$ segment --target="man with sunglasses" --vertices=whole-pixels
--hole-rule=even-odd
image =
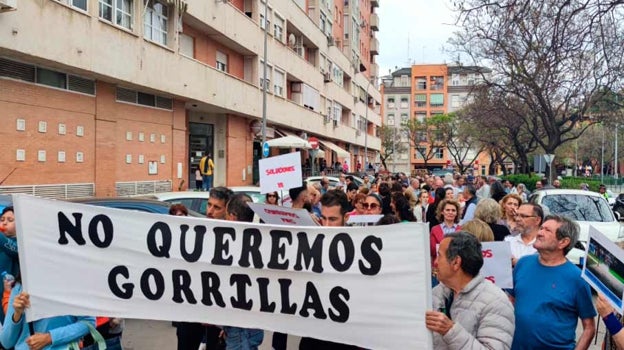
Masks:
[[[474,235],[464,232],[457,232],[446,235],[439,245],[437,257],[435,262],[438,269],[438,278],[441,283],[433,289],[433,301],[434,311],[426,311],[426,327],[433,332],[434,349],[462,350],[467,349],[509,349],[513,338],[515,322],[513,306],[504,292],[478,273],[483,265],[481,244]]]

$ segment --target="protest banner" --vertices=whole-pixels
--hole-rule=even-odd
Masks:
[[[248,203],[248,205],[266,224],[281,225],[306,226],[318,226],[311,217],[311,214],[305,209],[297,209],[290,207],[279,206],[260,203]]]
[[[16,195],[14,199],[19,252],[24,288],[30,295],[31,306],[25,315],[28,321],[60,315],[94,315],[129,318],[196,322],[262,329],[356,345],[371,349],[431,349],[431,333],[425,328],[425,311],[431,309],[429,246],[426,225],[410,224],[395,225],[390,231],[384,225],[363,228],[341,227],[302,227],[276,226],[136,212]]]
[[[622,309],[624,294],[624,251],[594,227],[590,225],[588,235],[588,242],[586,246],[586,252],[581,275],[595,290],[603,294],[614,308],[622,315]]]
[[[513,288],[513,280],[511,260],[512,256],[509,242],[482,242],[482,251],[484,263],[483,267],[481,269],[480,274],[499,287],[508,289]]]
[[[294,152],[288,154],[261,159],[259,161],[260,187],[260,192],[263,194],[274,191],[286,191],[292,188],[299,187],[303,184],[302,180],[301,157],[300,152]]]

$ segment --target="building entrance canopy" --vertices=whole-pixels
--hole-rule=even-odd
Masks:
[[[335,152],[339,158],[348,158],[350,157],[350,153],[332,142],[324,140],[319,140],[319,141],[324,147],[329,149]]]

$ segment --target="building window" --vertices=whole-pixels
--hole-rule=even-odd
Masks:
[[[181,54],[188,57],[193,58],[195,57],[194,52],[194,38],[191,36],[181,33],[180,34],[180,45],[179,50],[180,54]]]
[[[130,103],[147,106],[170,110],[172,110],[173,104],[173,99],[145,93],[119,87],[117,87],[116,94],[116,99],[117,101]]]
[[[415,158],[418,159],[424,159],[423,155],[426,154],[426,147],[420,146],[415,148]]]
[[[401,97],[400,104],[400,108],[404,109],[409,108],[409,104],[408,97]]]
[[[280,15],[275,14],[274,29],[274,37],[280,41],[280,42],[284,42],[283,36],[284,20],[284,19],[279,16]]]
[[[430,89],[433,90],[442,90],[444,87],[444,77],[442,76],[432,76],[431,79],[431,85]]]
[[[424,122],[426,117],[426,113],[416,113],[415,116],[416,120],[420,123],[422,123]]]
[[[416,95],[415,96],[415,103],[416,107],[423,108],[425,108],[427,103],[427,95],[425,94],[418,94]]]
[[[284,76],[285,76],[284,72],[276,69],[274,71],[274,91],[275,95],[282,96],[283,96],[284,92]]]
[[[409,120],[409,115],[406,113],[402,113],[401,116],[401,125],[405,125]]]
[[[461,100],[459,95],[452,95],[451,98],[451,107],[453,108],[457,108],[461,107]]]
[[[326,32],[326,25],[327,19],[325,14],[321,11],[320,14],[319,26],[321,31],[324,33]]]
[[[132,31],[132,18],[133,0],[99,0],[99,17],[105,20],[125,28]]]
[[[391,97],[387,99],[388,107],[389,108],[395,108],[395,101],[394,97]]]
[[[228,56],[224,53],[220,51],[216,51],[216,68],[219,70],[227,73],[228,71]]]
[[[167,45],[168,21],[168,7],[164,4],[154,0],[148,0],[148,1],[145,13],[144,24],[144,37],[147,39],[163,45]]]
[[[454,86],[459,86],[460,84],[460,76],[457,74],[452,74],[451,79],[451,85]]]
[[[427,82],[425,77],[417,77],[416,80],[416,89],[419,90],[426,90],[427,88]]]
[[[442,107],[444,104],[444,94],[431,94],[430,97],[430,107]]]
[[[262,89],[266,88],[266,89],[269,93],[271,90],[271,80],[273,69],[271,65],[269,64],[266,65],[266,75],[267,79],[265,84],[263,77],[264,75],[264,61],[260,61],[259,72],[260,77],[259,78],[259,87]]]
[[[405,87],[409,86],[409,76],[407,75],[402,75],[400,78],[400,86]]]
[[[427,135],[426,131],[417,131],[416,135],[419,142],[427,142]]]
[[[439,148],[439,147],[434,149],[435,156],[435,159],[443,159],[444,157],[444,152],[443,148]]]
[[[394,114],[388,114],[387,119],[387,125],[393,125],[391,126],[395,125],[395,123]]]
[[[83,11],[87,11],[87,0],[56,0],[62,3],[66,4],[72,7],[79,9]]]

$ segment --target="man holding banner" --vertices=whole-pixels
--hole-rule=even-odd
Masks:
[[[438,278],[441,283],[433,289],[433,301],[434,311],[426,311],[426,327],[434,333],[434,349],[442,349],[457,350],[486,348],[491,349],[509,349],[512,342],[514,330],[514,311],[511,303],[504,292],[499,288],[479,275],[483,262],[481,245],[476,237],[466,232],[449,233],[440,243],[436,262],[438,270]]]
[[[349,204],[348,198],[344,192],[337,189],[326,191],[326,193],[321,197],[321,222],[322,226],[345,226]],[[299,350],[317,350],[321,349],[336,350],[357,350],[358,347],[350,345],[337,343],[306,337],[301,339]]]

